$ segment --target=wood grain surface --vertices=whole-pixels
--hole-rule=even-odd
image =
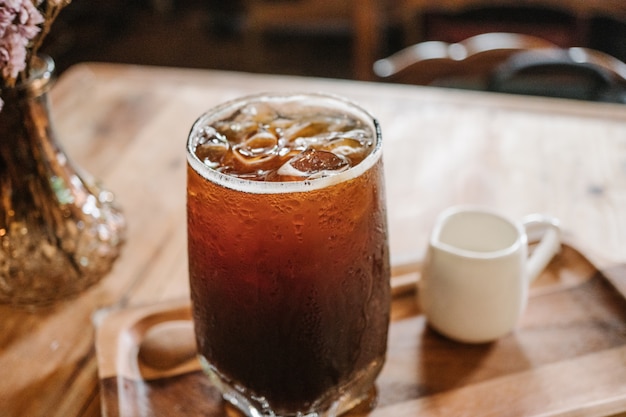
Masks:
[[[103,64],[84,64],[65,72],[52,92],[53,116],[67,154],[114,192],[128,219],[128,241],[111,274],[92,290],[53,309],[33,312],[0,307],[0,417],[99,416],[102,408],[94,341],[94,313],[104,308],[122,308],[188,298],[185,219],[185,140],[192,122],[209,107],[237,96],[265,91],[327,91],[345,96],[363,105],[381,121],[383,129],[393,270],[401,273],[414,271],[419,265],[434,218],[443,208],[460,203],[483,204],[518,218],[531,212],[546,212],[560,218],[566,238],[604,272],[626,263],[626,107],[620,106],[371,83]],[[457,391],[477,400],[483,392],[493,392],[504,377],[478,383],[475,392],[445,384],[431,399],[378,408],[373,415],[414,415],[428,409],[447,415],[448,391]],[[550,367],[545,376],[548,383],[561,372],[569,372],[573,380],[589,379],[603,386],[625,368],[624,352],[617,348],[612,355],[596,362],[592,353],[583,355],[594,367]],[[553,406],[561,410],[573,407],[570,416],[603,415],[579,407],[578,396],[591,402],[616,402],[593,390],[585,394],[572,388],[571,399]],[[537,414],[536,403],[516,394],[518,389],[540,383],[531,373],[521,386],[508,381],[508,395],[491,400],[504,406],[509,402],[525,402]],[[420,319],[407,317],[407,326],[416,331]],[[548,399],[555,388],[535,386]],[[615,387],[626,393],[623,378]],[[626,410],[626,405],[621,410],[605,409],[605,415]]]
[[[394,301],[386,363],[377,383],[376,405],[372,410],[352,413],[385,416],[491,415],[496,416],[565,416],[584,411],[585,415],[605,415],[626,406],[626,293],[620,293],[619,285],[626,284],[626,269],[604,273],[595,269],[582,255],[566,245],[532,288],[528,307],[518,328],[511,334],[491,343],[471,345],[454,342],[437,334],[428,327],[414,295],[409,293]],[[191,321],[190,307],[187,299],[102,313],[96,339],[105,417],[169,416],[174,409],[179,417],[199,415],[215,417],[229,415],[217,391],[212,388],[192,355],[185,355],[180,363],[170,362],[172,366],[147,366],[141,350],[150,340],[151,332],[170,324],[169,331],[158,332],[162,338],[161,355],[168,356],[177,350],[181,339],[194,339],[191,326],[177,327],[188,333],[187,337],[172,325]],[[189,349],[195,353],[195,346],[190,344]]]

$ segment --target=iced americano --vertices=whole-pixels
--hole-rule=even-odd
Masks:
[[[389,314],[389,261],[380,130],[375,120],[357,106],[338,98],[321,95],[263,95],[232,101],[205,114],[193,125],[188,142],[188,243],[191,296],[198,352],[205,371],[227,400],[249,415],[332,415],[346,411],[368,396],[385,359]]]

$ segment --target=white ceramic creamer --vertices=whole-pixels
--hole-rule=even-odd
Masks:
[[[529,284],[540,274],[560,248],[560,235],[557,220],[548,216],[532,215],[518,222],[485,208],[473,206],[458,206],[447,209],[438,217],[430,239],[418,292],[420,304],[431,327],[443,335],[460,342],[479,343],[492,341],[513,330],[525,308],[527,301]],[[542,231],[541,240],[529,258],[528,254],[528,233]]]

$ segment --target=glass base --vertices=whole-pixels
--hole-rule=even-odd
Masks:
[[[374,382],[382,367],[382,362],[375,362],[359,374],[353,380],[337,389],[338,398],[322,409],[318,409],[315,404],[328,404],[328,398],[320,398],[307,410],[289,413],[284,413],[273,410],[265,398],[256,396],[219,373],[202,355],[198,357],[205,373],[209,378],[211,382],[222,394],[223,398],[247,417],[335,417],[343,414],[359,406],[363,406],[365,412],[373,408],[377,396]]]

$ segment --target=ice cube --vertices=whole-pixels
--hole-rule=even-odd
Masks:
[[[249,137],[254,135],[259,130],[259,126],[256,122],[246,121],[236,121],[228,120],[226,121],[218,121],[214,123],[216,130],[226,137],[227,137],[231,144],[241,143]]]
[[[242,143],[233,146],[233,150],[235,155],[239,161],[247,165],[250,164],[256,164],[270,160],[278,155],[278,138],[271,133],[266,131],[260,131],[249,138]]]
[[[246,157],[254,158],[259,156],[263,156],[276,153],[278,144],[278,139],[271,133],[266,131],[262,131],[255,134],[240,144],[235,146],[234,149]]]
[[[312,127],[310,122],[306,121],[304,122],[297,122],[292,124],[283,130],[282,135],[284,139],[288,142],[293,142],[300,138],[312,136],[318,132],[313,132]]]
[[[365,132],[359,131],[349,131],[351,132],[342,133],[335,136],[329,140],[320,144],[316,149],[331,152],[335,154],[349,158],[353,165],[355,165],[362,160],[370,153],[373,142],[367,137]]]
[[[294,157],[280,167],[277,173],[282,176],[297,177],[303,177],[311,179],[319,178],[337,173],[342,172],[349,168],[350,164],[346,158],[329,152],[312,149],[308,149]]]
[[[241,108],[235,119],[236,121],[251,120],[259,124],[268,124],[274,120],[278,119],[279,115],[272,104],[263,102],[253,102]]]
[[[346,113],[341,115],[329,115],[324,118],[324,122],[326,126],[326,131],[333,132],[344,132],[352,130],[356,128],[362,124],[357,120],[348,116]]]
[[[230,147],[229,143],[226,137],[218,132],[213,127],[207,127],[199,134],[197,138],[195,152],[196,156],[208,166],[214,168],[220,166],[223,158],[229,151]]]

